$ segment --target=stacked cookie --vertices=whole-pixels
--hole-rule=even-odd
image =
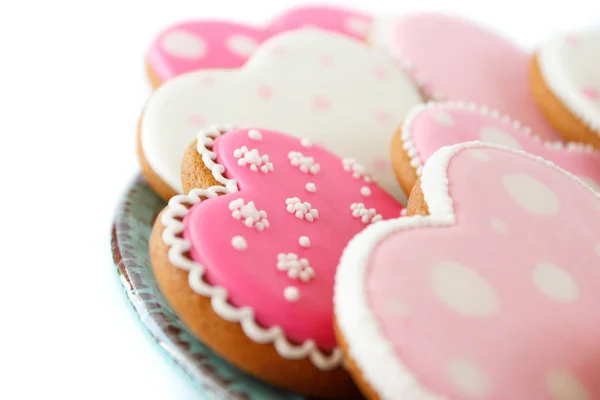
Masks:
[[[148,75],[156,89],[145,106],[138,130],[138,154],[143,173],[152,189],[169,203],[157,218],[149,244],[152,267],[164,296],[191,332],[230,363],[273,385],[316,398],[360,398],[360,392],[370,399],[599,399],[600,319],[595,308],[600,296],[600,199],[595,189],[600,183],[600,156],[595,150],[600,132],[600,75],[600,35],[594,32],[552,41],[533,56],[477,25],[449,16],[426,14],[399,17],[389,38],[376,36],[378,20],[361,12],[314,6],[291,10],[263,28],[213,21],[191,22],[169,28],[157,38],[147,58]],[[560,142],[561,137],[584,144]]]

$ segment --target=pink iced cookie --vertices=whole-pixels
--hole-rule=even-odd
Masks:
[[[551,142],[541,141],[528,127],[523,127],[520,123],[487,108],[471,104],[447,102],[443,103],[430,102],[416,107],[406,120],[400,133],[403,150],[392,149],[394,164],[402,164],[408,156],[411,167],[417,172],[412,176],[400,173],[398,177],[407,191],[415,182],[415,178],[420,175],[424,164],[441,147],[472,141],[482,141],[499,145],[541,156],[585,180],[596,190],[600,190],[600,153],[590,147],[573,143]]]
[[[367,40],[372,22],[372,17],[366,13],[327,6],[305,6],[289,10],[264,27],[254,27],[228,21],[190,21],[171,26],[160,34],[153,43],[147,55],[147,64],[150,71],[152,81],[155,86],[176,76],[188,72],[201,69],[236,68],[242,66],[261,43],[270,37],[282,32],[307,27],[317,28],[346,35],[362,41]]]
[[[558,133],[551,127],[535,104],[529,85],[529,56],[510,41],[474,23],[455,17],[438,14],[417,14],[399,19],[395,24],[390,44],[390,50],[398,61],[409,70],[415,80],[421,84],[424,95],[437,100],[448,100],[472,102],[485,105],[512,116],[529,126],[543,138],[549,140],[559,139]]]
[[[422,198],[411,200],[414,206],[427,204],[429,215],[400,218],[370,227],[354,238],[344,252],[336,277],[334,302],[336,318],[352,362],[359,368],[362,380],[381,398],[427,400],[439,399],[584,400],[600,399],[600,349],[598,342],[600,331],[600,196],[575,176],[536,156],[481,142],[471,142],[442,148],[432,155],[423,170],[421,181]]]
[[[343,248],[354,235],[372,223],[400,215],[401,207],[391,196],[377,186],[358,163],[350,159],[341,159],[307,140],[295,138],[272,131],[251,129],[235,130],[222,135],[213,128],[198,134],[198,151],[206,165],[223,186],[192,190],[189,195],[173,197],[162,221],[165,226],[164,242],[172,247],[168,257],[173,265],[190,271],[190,286],[197,294],[211,297],[214,311],[228,322],[240,322],[247,337],[259,343],[273,343],[281,357],[288,359],[310,358],[318,369],[329,370],[338,367],[341,360],[332,329],[332,303],[334,274]],[[242,307],[252,310],[253,314],[243,315],[238,311]],[[196,204],[189,210],[182,203]],[[280,329],[279,334],[273,335],[272,329]],[[176,217],[183,217],[183,225],[177,221]],[[227,292],[219,292],[216,287],[223,287]],[[190,259],[184,254],[189,250]]]

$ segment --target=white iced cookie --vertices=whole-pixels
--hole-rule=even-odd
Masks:
[[[230,70],[203,70],[182,75],[164,84],[150,98],[143,113],[139,134],[139,153],[144,174],[157,192],[165,199],[181,191],[181,162],[185,150],[200,129],[215,124],[230,123],[237,126],[254,127],[284,131],[319,143],[341,157],[355,160],[365,168],[365,172],[373,176],[382,187],[399,199],[403,197],[389,162],[389,144],[395,128],[400,124],[411,108],[422,101],[419,91],[410,79],[399,69],[384,51],[373,49],[353,39],[319,30],[305,29],[280,34],[263,43],[243,68]]]
[[[567,139],[588,143],[600,148],[600,30],[571,35],[564,35],[553,38],[539,48],[532,70],[532,87],[538,104],[552,125]]]

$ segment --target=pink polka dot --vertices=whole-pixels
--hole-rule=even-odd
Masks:
[[[267,100],[271,99],[273,95],[273,91],[271,87],[264,85],[260,86],[259,85],[258,92],[260,97],[266,100]]]
[[[277,57],[281,57],[285,55],[285,49],[281,46],[276,46],[271,49],[269,54],[272,56]]]
[[[317,95],[313,97],[313,103],[314,107],[318,110],[323,111],[327,110],[331,108],[331,104],[328,98],[324,96],[320,95]]]
[[[600,92],[597,90],[593,88],[589,87],[585,87],[581,89],[582,94],[592,100],[596,101],[600,101]]]
[[[384,67],[378,66],[374,69],[375,76],[380,80],[385,80],[386,78],[387,80],[388,74],[387,70]]]
[[[205,121],[204,117],[198,114],[191,114],[189,118],[189,122],[191,125],[199,127],[205,125]]]
[[[388,112],[380,112],[377,114],[377,118],[381,123],[385,123],[386,124],[392,122],[392,115]]]
[[[388,159],[381,157],[377,157],[379,158],[374,159],[372,163],[374,169],[378,171],[385,171],[389,170],[390,166],[390,163]]]
[[[200,79],[203,85],[208,86],[210,86],[214,84],[215,82],[215,78],[211,76],[205,76]]]
[[[572,36],[567,36],[565,39],[568,45],[572,47],[573,47],[577,46],[579,42],[578,39]]]
[[[333,65],[334,63],[333,57],[331,55],[327,54],[321,54],[318,56],[319,62],[322,66],[329,67]]]

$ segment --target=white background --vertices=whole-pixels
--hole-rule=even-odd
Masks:
[[[0,241],[2,256],[0,263],[0,399],[56,398],[84,399],[184,399],[197,397],[190,386],[164,358],[134,320],[120,292],[111,262],[109,237],[112,212],[124,187],[136,172],[135,141],[136,120],[150,91],[144,77],[143,56],[155,33],[172,22],[198,17],[222,17],[260,23],[298,1],[272,0],[209,1],[199,0],[7,1],[0,2]],[[600,6],[593,0],[547,1],[516,1],[438,0],[358,0],[336,3],[388,15],[426,9],[448,10],[486,23],[529,48],[555,31],[600,24]]]

